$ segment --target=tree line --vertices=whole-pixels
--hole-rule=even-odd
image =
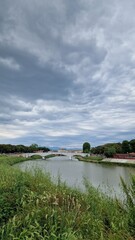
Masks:
[[[50,149],[46,147],[42,147],[37,145],[38,144],[33,144],[29,146],[22,145],[18,145],[4,144],[0,144],[0,152],[1,154],[6,153],[23,153],[34,152],[42,150],[43,152],[47,152],[51,150]]]
[[[108,157],[112,157],[114,154],[119,153],[119,154],[122,153],[124,154],[127,153],[135,152],[135,139],[133,139],[129,141],[128,140],[124,140],[121,144],[120,142],[118,143],[109,143],[95,147],[94,146],[91,150],[91,153],[96,154],[104,155]]]

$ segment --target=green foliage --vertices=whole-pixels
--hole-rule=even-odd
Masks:
[[[36,151],[41,150],[45,152],[49,151],[49,148],[44,147],[40,147],[36,144],[33,144],[29,146],[19,145],[4,144],[0,144],[0,153],[23,153],[32,152]]]
[[[90,143],[86,142],[83,144],[83,153],[90,153]]]
[[[89,156],[88,159],[96,161],[100,161],[103,160],[103,157],[99,156]]]
[[[0,239],[3,240],[45,240],[93,240],[133,240],[135,236],[135,209],[134,205],[135,197],[135,178],[132,178],[132,184],[129,188],[123,181],[124,190],[126,198],[124,203],[117,200],[106,197],[97,190],[90,186],[87,181],[85,181],[86,193],[82,193],[75,189],[69,188],[58,179],[58,181],[55,185],[48,174],[44,174],[40,171],[36,170],[33,175],[29,172],[23,172],[10,166],[18,160],[16,159],[7,157],[3,160],[0,156],[0,235]],[[23,161],[21,157],[19,161]]]
[[[99,162],[103,160],[103,157],[99,156],[91,155],[93,156],[83,156],[85,157],[78,155],[74,155],[74,157],[75,157],[80,161],[94,162]]]
[[[114,155],[115,153],[116,155],[116,151],[115,147],[111,146],[113,147],[106,147],[104,153],[106,157],[113,157]]]
[[[17,163],[26,161],[31,160],[35,160],[40,158],[41,160],[41,156],[39,155],[34,155],[30,157],[26,158],[21,156],[18,157],[18,156],[1,155],[0,156],[0,165],[4,164],[5,165],[9,165],[11,166]]]
[[[31,160],[41,159],[41,155],[36,154],[31,156],[28,158]]]
[[[131,152],[135,152],[135,139],[132,139],[130,142],[130,144]]]
[[[96,146],[98,147],[94,147],[91,149],[91,153],[94,154],[102,154],[100,155],[104,154],[104,146]]]
[[[105,155],[106,151],[106,149],[111,148],[115,148],[115,152],[116,151],[115,153],[125,153],[135,152],[135,139],[133,139],[130,141],[125,140],[121,143],[108,143],[100,146],[94,147],[91,149],[91,153],[96,154]]]
[[[130,145],[128,141],[126,140],[125,139],[122,143],[122,152],[125,153],[129,153],[130,151]]]
[[[135,176],[132,176],[132,181],[131,186],[127,186],[125,182],[121,179],[123,190],[125,194],[126,198],[126,204],[125,202],[126,207],[126,211],[128,215],[128,226],[131,233],[134,238],[135,236]]]

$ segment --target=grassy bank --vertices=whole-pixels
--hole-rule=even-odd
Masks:
[[[122,240],[126,239],[131,240],[135,239],[135,208],[134,204],[135,198],[135,177],[132,178],[132,185],[130,189],[123,183],[124,191],[127,199],[124,204],[115,199],[113,200],[105,196],[86,183],[87,191],[85,194],[69,188],[58,179],[58,182],[55,184],[51,181],[50,176],[37,170],[34,175],[28,172],[23,172],[10,166],[16,162],[23,161],[22,157],[17,159],[6,157],[0,157],[0,240],[43,240],[41,239],[58,240]]]
[[[26,161],[30,160],[34,160],[41,159],[41,156],[39,155],[33,155],[31,156],[26,158],[26,157],[19,156],[5,155],[0,155],[0,165],[2,164],[6,165],[10,165],[11,166],[17,163]]]
[[[99,156],[87,156],[75,155],[76,159],[78,159],[80,161],[91,162],[100,163],[103,159],[103,157]]]
[[[84,157],[79,155],[75,155],[76,159],[78,159],[80,161],[95,163],[103,164],[108,165],[113,165],[122,166],[131,167],[135,167],[135,164],[134,163],[122,162],[124,163],[117,161],[119,162],[110,162],[108,159],[108,162],[106,157],[106,161],[101,161],[105,158],[98,156],[84,156]]]
[[[123,162],[125,163],[119,162],[113,162],[107,161],[103,161],[102,164],[109,165],[115,166],[113,165],[122,166],[135,168],[135,163],[130,163],[126,162],[128,163]]]

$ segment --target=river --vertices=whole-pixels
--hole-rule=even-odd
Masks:
[[[123,166],[100,164],[84,162],[79,161],[73,158],[71,159],[70,160],[68,156],[64,156],[60,157],[56,157],[45,160],[41,159],[41,160],[28,161],[17,164],[17,165],[21,170],[25,171],[26,169],[29,170],[33,170],[36,168],[42,169],[42,171],[50,173],[53,180],[53,181],[57,181],[59,176],[61,179],[61,181],[66,182],[68,186],[74,187],[78,187],[82,190],[85,190],[84,182],[84,178],[85,179],[96,188],[99,188],[103,192],[110,196],[116,196],[119,198],[123,198],[122,193],[122,191],[120,181],[120,177],[122,177],[127,184],[130,184],[130,176],[134,174],[135,174],[135,168]]]

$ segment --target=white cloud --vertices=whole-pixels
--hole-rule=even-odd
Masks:
[[[111,1],[105,0],[99,2],[86,0],[64,1],[60,0],[50,1],[16,1],[12,5],[9,0],[5,0],[6,4],[3,13],[3,21],[0,26],[1,28],[0,45],[3,55],[12,57],[0,57],[0,66],[7,69],[0,77],[1,91],[1,103],[0,127],[4,120],[10,126],[14,125],[18,127],[18,133],[17,138],[22,136],[23,130],[26,134],[27,138],[35,136],[44,138],[50,142],[56,140],[62,144],[65,135],[65,143],[69,146],[79,144],[86,138],[92,140],[94,143],[115,140],[124,137],[131,138],[135,133],[134,129],[135,117],[134,109],[135,95],[135,86],[134,82],[135,76],[135,52],[134,48],[135,38],[135,20],[134,9],[135,5],[134,1],[118,0]],[[8,71],[12,69],[16,71],[16,77],[13,71]],[[11,136],[10,132],[9,130],[9,139]],[[4,134],[8,137],[8,132]]]
[[[14,139],[25,136],[27,133],[28,132],[23,129],[19,129],[19,128],[12,125],[10,125],[6,126],[6,130],[5,127],[5,125],[1,124],[0,125],[0,135],[1,141],[4,141],[4,139]]]
[[[10,58],[4,58],[0,57],[0,65],[2,65],[7,68],[17,71],[21,69],[21,67],[14,59],[9,57]]]

